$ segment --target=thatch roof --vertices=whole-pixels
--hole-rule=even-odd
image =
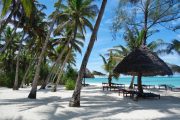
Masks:
[[[115,73],[120,73],[128,75],[138,75],[138,73],[142,73],[143,76],[147,76],[164,75],[171,75],[173,74],[171,70],[166,64],[164,61],[159,58],[156,54],[152,52],[146,47],[142,47],[137,49],[136,49],[133,51],[118,64],[114,70]]]
[[[172,70],[174,74],[175,72],[180,73],[180,66],[173,64],[166,63]]]
[[[84,74],[84,78],[94,78],[94,76],[90,71],[90,70],[86,68],[86,70]]]
[[[92,74],[95,75],[101,76],[105,76],[106,74],[96,71],[93,71]]]

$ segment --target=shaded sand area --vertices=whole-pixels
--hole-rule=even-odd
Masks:
[[[38,91],[36,100],[29,99],[27,98],[30,88],[24,88],[17,91],[13,91],[7,88],[0,88],[0,120],[93,120],[110,120],[110,119],[114,120],[129,119],[129,120],[136,119],[150,119],[154,120],[159,119],[165,120],[163,119],[171,120],[169,119],[180,120],[180,92],[152,90],[157,93],[157,92],[161,94],[161,99],[139,99],[139,101],[134,101],[128,97],[118,96],[118,93],[112,92],[102,91],[101,86],[94,86],[89,86],[82,89],[81,106],[80,108],[76,108],[68,107],[69,100],[71,96],[73,91],[66,91],[63,87],[59,87],[58,92],[54,93],[49,90],[42,90]]]

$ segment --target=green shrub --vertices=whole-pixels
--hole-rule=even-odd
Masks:
[[[13,82],[14,78],[13,77],[14,75],[9,73],[5,74],[6,73],[1,73],[0,76],[0,86],[5,87],[7,87],[12,88],[13,86]]]
[[[65,86],[66,88],[66,90],[74,90],[75,88],[75,81],[70,79],[69,78],[66,82]]]

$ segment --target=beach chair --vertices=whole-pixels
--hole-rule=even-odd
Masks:
[[[125,84],[121,84],[113,83],[111,87],[112,89],[113,87],[114,91],[119,91],[121,89],[125,89]]]
[[[143,92],[142,97],[146,99],[147,98],[156,98],[160,99],[160,95],[152,93],[144,93]]]
[[[150,88],[150,86],[154,86],[155,88],[155,85],[142,85],[143,88],[146,89]],[[134,84],[134,87],[135,89],[139,87],[138,86],[137,84]]]
[[[163,89],[167,90],[167,85],[165,84],[161,84],[157,86],[159,86],[159,89]]]
[[[155,85],[146,85],[150,88],[148,89],[152,88],[155,88]]]
[[[174,92],[180,92],[180,88],[178,87],[173,87],[172,90]]]
[[[160,99],[160,95],[153,93],[149,92],[151,93],[142,93],[144,94],[137,92],[136,91],[133,95],[133,100],[136,100],[137,102],[138,98],[150,99],[148,98],[156,98]]]
[[[111,90],[116,91],[117,91],[121,88],[125,88],[125,84],[123,84],[111,83],[111,87],[109,84],[110,83],[102,83],[103,91],[106,90],[108,90],[113,91]]]
[[[137,90],[136,92],[134,89],[121,89],[119,92],[119,96],[121,91],[123,94],[123,98],[124,96],[127,97],[129,95],[131,97],[135,96],[133,95],[136,94]]]
[[[165,88],[163,89],[167,90],[168,90],[168,89],[172,91],[172,89],[176,86],[164,84],[160,84],[159,87],[159,89]]]
[[[134,88],[138,88],[138,85],[136,84],[134,84]]]
[[[106,88],[107,91],[110,87],[108,83],[107,83],[102,83],[103,92]]]

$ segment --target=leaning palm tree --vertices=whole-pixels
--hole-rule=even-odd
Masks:
[[[28,96],[28,98],[35,99],[36,99],[37,84],[38,82],[40,71],[42,61],[44,57],[45,52],[47,48],[48,43],[50,38],[51,32],[52,34],[53,29],[56,19],[54,18],[51,23],[50,28],[49,26],[49,30],[46,36],[45,42],[44,43],[39,57],[38,60],[35,72],[34,79],[32,84],[32,88]],[[55,6],[57,7],[56,10],[57,12],[59,8],[60,10],[61,4],[62,1],[60,0],[56,3],[59,3],[59,6]],[[63,23],[62,27],[65,26]]]
[[[9,23],[12,18],[16,13],[19,9],[21,6],[24,9],[26,16],[30,17],[30,15],[32,11],[34,4],[35,1],[31,0],[2,0],[2,8],[1,17],[3,17],[7,15],[8,13],[8,17],[6,19],[2,19],[0,22],[0,33],[1,33],[5,26]]]
[[[114,74],[113,71],[113,70],[115,67],[117,63],[116,55],[115,54],[114,56],[112,51],[110,51],[109,57],[106,61],[106,58],[102,55],[100,55],[103,60],[104,64],[103,66],[104,70],[108,73],[108,80],[109,86],[111,86],[112,80],[113,77],[117,79],[119,76],[118,74]]]
[[[23,44],[22,43],[25,36],[25,32],[24,32],[20,41],[19,42],[18,52],[17,57],[16,67],[16,71],[14,83],[13,90],[18,90],[19,89],[18,84],[19,68],[19,66],[20,62],[19,64],[20,60],[20,54]]]
[[[80,95],[82,84],[83,72],[85,71],[87,63],[88,63],[88,60],[91,53],[92,49],[94,45],[95,40],[96,40],[99,27],[103,16],[107,1],[108,0],[103,0],[102,3],[99,14],[98,13],[98,17],[97,19],[92,33],[89,44],[88,43],[88,47],[86,51],[83,59],[81,65],[78,75],[78,77],[76,81],[76,84],[75,89],[73,93],[72,97],[69,104],[70,107],[79,107],[80,105]]]
[[[20,41],[21,37],[21,33],[19,32],[15,34],[14,35],[13,29],[9,26],[7,26],[5,30],[4,30],[2,34],[0,34],[1,37],[0,38],[1,43],[5,41],[9,41],[11,38],[13,34],[14,36],[13,41],[9,42],[12,43],[7,46],[7,49],[4,50],[0,57],[2,62],[5,65],[2,68],[5,73],[8,76],[6,77],[10,77],[10,79],[14,79],[11,77],[14,77],[15,67],[14,68],[15,64],[16,52],[18,49],[18,41]],[[0,44],[0,46],[4,46],[2,45]],[[10,86],[8,87],[13,87],[11,86]]]
[[[69,46],[68,44],[68,48],[67,46],[63,46],[68,49],[67,52],[68,53],[64,56],[66,56],[61,66],[60,65],[60,70],[58,76],[58,77],[54,86],[52,90],[54,92],[56,92],[57,86],[59,83],[62,76],[62,75],[65,65],[67,62],[70,56],[70,53],[73,51],[81,53],[81,47],[83,47],[83,43],[85,38],[84,37],[84,36],[78,33],[76,36],[76,39],[70,41]],[[72,32],[74,31],[70,31],[70,34],[67,34],[66,39],[68,40],[71,35],[73,35]]]
[[[28,19],[24,13],[24,9],[22,8],[18,10],[19,14],[21,14],[19,18],[20,23],[23,23],[23,25],[21,25],[17,26],[23,28],[23,33],[22,38],[19,42],[19,47],[17,57],[16,67],[16,71],[14,85],[13,90],[18,90],[18,84],[19,68],[19,64],[21,51],[23,44],[24,41],[25,43],[25,39],[24,38],[27,33],[29,34],[33,34],[32,30],[33,31],[35,31],[33,36],[37,36],[37,35],[41,36],[41,37],[46,35],[42,35],[42,33],[39,35],[37,31],[40,31],[44,33],[47,32],[43,30],[45,30],[45,27],[40,27],[40,26],[43,22],[43,18],[44,20],[45,16],[42,11],[44,8],[44,6],[38,3],[36,3],[33,7],[32,11],[38,13],[36,14],[31,14],[31,17],[29,18]],[[40,8],[40,10],[37,9]]]
[[[172,42],[168,44],[166,50],[160,51],[161,52],[166,52],[168,54],[173,53],[173,51],[177,52],[179,56],[180,54],[180,41],[176,39],[175,39],[173,40],[172,41]]]
[[[67,19],[67,21],[71,20],[71,26],[73,29],[73,36],[69,37],[69,39],[67,41],[65,46],[68,46],[70,43],[70,41],[75,40],[78,31],[84,35],[85,32],[86,34],[86,28],[89,28],[92,32],[93,28],[93,27],[90,21],[94,19],[98,10],[97,6],[93,4],[91,0],[69,0],[66,7],[64,4],[63,9],[63,13],[59,15],[62,18],[63,18],[63,21]],[[46,81],[44,83],[41,88],[45,89],[45,86],[50,79],[53,71],[55,71],[60,63],[62,62],[62,57],[65,52],[65,47],[58,56],[58,57],[55,63],[53,64],[51,72],[47,77]],[[62,27],[60,25],[62,21],[62,19],[61,20],[57,20],[57,27],[54,32],[55,35],[59,35],[61,34],[61,30],[58,28]],[[52,16],[54,14],[53,12]]]

